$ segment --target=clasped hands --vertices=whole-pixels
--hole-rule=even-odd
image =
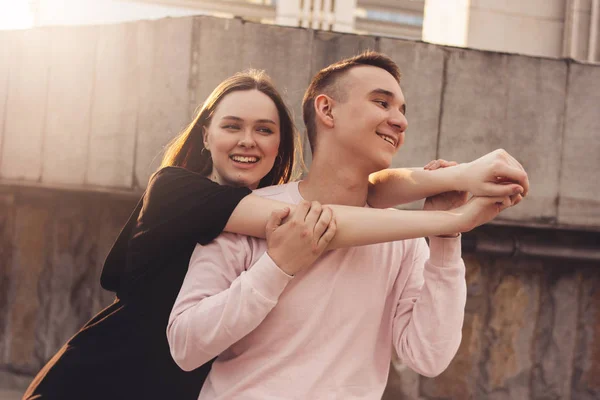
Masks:
[[[465,225],[460,227],[460,232],[442,237],[452,237],[476,227],[495,218],[504,209],[517,205],[527,194],[529,190],[529,182],[527,173],[518,161],[503,149],[498,149],[483,156],[471,162],[462,164],[441,159],[430,161],[423,169],[428,170],[435,170],[441,168],[456,168],[455,183],[456,190],[442,193],[427,198],[424,204],[423,210],[436,210],[463,213]],[[470,199],[469,193],[473,195]]]

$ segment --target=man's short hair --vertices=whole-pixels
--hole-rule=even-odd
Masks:
[[[325,94],[334,99],[341,102],[345,101],[347,93],[338,83],[348,70],[354,67],[361,66],[373,66],[383,69],[391,74],[399,84],[401,73],[397,65],[391,58],[384,54],[372,51],[367,51],[353,57],[344,59],[328,66],[318,72],[313,78],[304,96],[302,105],[303,113],[303,119],[307,130],[307,134],[312,152],[314,152],[316,141],[316,115],[314,107],[314,102],[317,96],[321,94]]]

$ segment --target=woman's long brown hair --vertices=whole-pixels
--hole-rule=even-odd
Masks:
[[[257,90],[268,96],[274,103],[278,112],[280,123],[280,143],[278,153],[273,167],[267,175],[261,179],[258,187],[287,183],[291,179],[294,167],[296,132],[290,112],[268,75],[263,70],[248,70],[236,74],[220,83],[208,97],[191,123],[176,137],[168,144],[161,164],[161,168],[168,166],[179,166],[206,176],[210,174],[213,167],[209,151],[204,151],[203,128],[208,127],[215,110],[222,99],[228,94],[235,91]]]

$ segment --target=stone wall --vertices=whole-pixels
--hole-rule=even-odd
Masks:
[[[594,399],[600,396],[600,289],[600,262],[499,256],[469,252],[465,258],[467,269],[468,297],[461,348],[447,371],[433,379],[421,377],[399,364],[391,368],[389,384],[384,399],[428,400],[451,399]],[[114,296],[100,288],[99,278],[103,260],[137,200],[136,196],[3,186],[0,190],[0,342],[0,389],[22,392],[33,376],[66,340],[95,313],[111,302]],[[500,240],[509,228],[511,235],[533,235],[541,241],[548,242],[542,230],[493,226],[465,235],[465,242],[483,235]],[[578,242],[591,246],[598,237],[585,239],[590,233],[552,232],[556,243]]]

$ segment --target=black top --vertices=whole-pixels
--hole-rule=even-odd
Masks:
[[[71,338],[36,376],[25,394],[24,399],[60,400],[83,399],[196,399],[210,367],[209,363],[191,372],[184,372],[172,361],[166,337],[168,318],[187,271],[189,260],[196,243],[207,244],[221,233],[233,211],[241,199],[250,193],[250,189],[221,186],[197,174],[181,168],[167,167],[157,172],[151,179],[147,189],[113,246],[105,262],[101,278],[102,287],[118,294],[115,302],[91,319],[75,336]]]

